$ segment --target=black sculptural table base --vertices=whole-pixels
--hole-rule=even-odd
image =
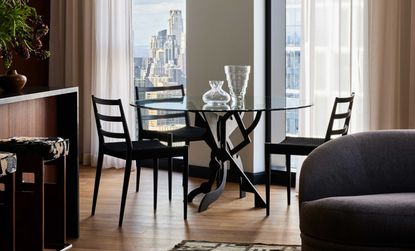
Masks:
[[[209,205],[216,201],[220,196],[224,190],[227,177],[227,167],[226,162],[228,162],[232,170],[239,176],[240,184],[240,198],[245,197],[245,192],[250,192],[255,194],[255,207],[266,208],[266,204],[258,191],[245,174],[240,156],[237,153],[248,145],[251,141],[249,135],[256,127],[261,117],[261,111],[257,112],[254,120],[250,126],[246,127],[243,122],[241,112],[230,111],[220,114],[209,112],[201,112],[196,115],[196,125],[207,128],[208,135],[205,140],[211,149],[211,159],[209,165],[211,172],[210,176],[207,182],[202,183],[199,187],[190,192],[188,198],[190,203],[197,195],[203,193],[205,194],[199,206],[199,212],[205,211]],[[234,147],[228,136],[236,129],[239,129],[244,140]],[[212,188],[216,181],[217,187]]]

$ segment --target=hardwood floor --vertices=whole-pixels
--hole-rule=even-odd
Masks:
[[[168,199],[167,178],[167,171],[159,171],[158,210],[153,212],[152,169],[143,168],[141,178],[140,191],[135,194],[135,172],[133,172],[130,181],[130,189],[128,193],[123,227],[118,229],[118,222],[123,174],[123,170],[108,169],[103,171],[95,216],[90,216],[95,169],[90,167],[82,167],[80,171],[80,222],[81,230],[79,239],[70,241],[74,245],[73,251],[105,251],[120,250],[124,251],[153,250],[161,251],[168,250],[184,239],[216,241],[251,242],[289,244],[300,244],[300,237],[297,198],[293,194],[291,206],[287,206],[285,187],[272,186],[271,195],[271,213],[270,217],[265,217],[265,209],[257,209],[253,207],[254,199],[252,193],[247,193],[247,198],[239,199],[239,188],[237,184],[227,183],[225,192],[219,200],[210,206],[208,210],[202,213],[197,213],[197,208],[202,196],[198,196],[193,203],[189,203],[187,221],[183,221],[181,173],[174,173],[173,180],[173,198],[170,204]],[[191,178],[189,184],[189,190],[198,186],[204,180]],[[260,191],[264,195],[264,186],[258,186]]]

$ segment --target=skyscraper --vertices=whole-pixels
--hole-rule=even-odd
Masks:
[[[168,21],[169,24],[168,35],[171,35],[175,36],[178,45],[180,46],[181,44],[182,34],[184,31],[183,21],[182,14],[181,10],[170,10],[170,15]]]
[[[134,62],[140,62],[140,66],[136,66],[135,85],[145,85],[156,86],[178,84],[186,84],[185,65],[185,54],[186,46],[183,19],[181,10],[174,9],[169,11],[168,18],[166,25],[166,29],[161,30],[157,32],[149,38],[148,51],[148,58],[136,58]]]

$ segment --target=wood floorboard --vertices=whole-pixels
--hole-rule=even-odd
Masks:
[[[234,183],[227,183],[225,192],[218,201],[211,205],[209,209],[202,213],[197,213],[198,205],[203,196],[198,196],[193,203],[188,204],[188,221],[183,221],[181,173],[173,173],[173,197],[170,203],[168,199],[167,180],[167,171],[159,171],[158,210],[153,212],[153,196],[152,169],[143,168],[141,175],[140,190],[137,194],[135,190],[135,171],[131,176],[126,205],[123,227],[118,229],[118,222],[123,174],[123,170],[109,169],[103,171],[98,199],[96,212],[94,216],[90,215],[95,174],[95,169],[90,167],[82,167],[80,171],[80,222],[81,230],[79,239],[71,240],[74,251],[112,251],[116,250],[127,251],[147,250],[152,251],[166,251],[184,239],[193,240],[270,243],[281,244],[300,244],[300,237],[297,198],[293,194],[291,207],[286,205],[286,187],[272,186],[271,193],[271,213],[270,217],[265,217],[265,209],[254,208],[254,196],[248,192],[246,198],[239,199],[239,186]],[[189,184],[189,191],[205,180],[191,178]],[[264,195],[264,186],[259,185],[258,189]]]

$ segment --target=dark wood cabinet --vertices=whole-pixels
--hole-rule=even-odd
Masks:
[[[0,94],[0,138],[5,138],[17,136],[45,137],[50,136],[55,136],[70,139],[70,150],[67,159],[66,205],[66,223],[67,229],[66,233],[68,238],[79,238],[79,156],[78,152],[79,118],[79,108],[78,87],[64,88],[34,87],[25,87],[22,92],[12,94],[4,93]]]

